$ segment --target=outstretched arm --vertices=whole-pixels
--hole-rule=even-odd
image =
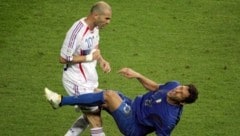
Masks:
[[[119,73],[125,77],[128,78],[136,78],[144,87],[145,88],[148,90],[153,91],[157,90],[159,86],[156,82],[153,81],[139,73],[135,71],[130,68],[123,68],[117,73]]]

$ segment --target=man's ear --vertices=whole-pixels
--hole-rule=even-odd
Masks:
[[[97,20],[97,19],[99,15],[100,14],[94,13],[93,15],[95,20]]]

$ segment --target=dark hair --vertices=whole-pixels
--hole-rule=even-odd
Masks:
[[[184,100],[184,102],[189,104],[193,103],[197,100],[198,96],[198,91],[196,87],[192,84],[187,84],[189,85],[185,85],[189,87],[188,92],[189,90],[190,95]]]

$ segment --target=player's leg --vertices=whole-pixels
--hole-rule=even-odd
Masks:
[[[97,106],[89,107],[83,106],[79,106],[81,110],[85,115],[88,120],[89,123],[91,128],[90,130],[91,134],[91,136],[105,136],[105,133],[103,131],[102,124],[101,115],[101,111],[99,107]]]
[[[103,94],[104,100],[104,104],[101,105],[105,107],[112,116],[121,132],[125,135],[135,135],[136,133],[135,131],[137,130],[136,127],[134,115],[132,113],[132,107],[131,109],[132,100],[118,92],[109,90],[108,91],[104,91],[104,96]],[[139,135],[141,134],[136,134]]]
[[[66,136],[76,136],[80,135],[87,127],[89,122],[91,126],[91,127],[90,131],[92,136],[105,136],[105,135],[102,128],[102,123],[100,115],[100,111],[98,106],[91,107],[75,106],[76,111],[84,111],[82,112],[86,115],[85,117],[87,118],[81,118],[82,116],[78,119],[76,120],[72,126],[68,131]],[[74,84],[63,78],[63,82],[65,89],[70,96],[74,96],[85,93],[87,92],[82,92],[81,86],[76,84]],[[86,121],[87,120],[89,121]]]
[[[88,126],[88,124],[87,119],[83,116],[85,115],[81,115],[73,124],[66,133],[65,136],[77,136],[83,132]]]
[[[45,95],[48,101],[49,101],[53,108],[59,108],[60,106],[71,105],[76,105],[76,104],[88,106],[93,106],[102,105],[110,111],[116,122],[123,133],[128,133],[128,130],[133,127],[134,121],[134,119],[130,113],[132,112],[130,105],[123,102],[122,97],[120,97],[118,93],[113,91],[106,91],[94,93],[85,94],[77,96],[62,96],[52,91],[47,88],[45,88]],[[127,118],[122,118],[122,117],[126,117]],[[127,124],[127,129],[126,127]]]
[[[133,113],[131,105],[132,105],[132,100],[120,93],[117,93],[112,91],[108,91],[104,96],[105,96],[105,100],[107,103],[108,108],[118,127],[122,134],[127,135],[143,135],[141,134],[136,134],[136,128],[135,117]]]
[[[108,109],[108,111],[112,112],[114,111],[119,107],[123,100],[122,99],[116,91],[108,90],[106,91],[104,91],[104,107]]]
[[[77,136],[84,132],[84,131],[88,126],[89,124],[86,117],[83,115],[82,115],[76,119],[76,120],[68,130],[65,135],[66,136]],[[78,87],[75,87],[76,85],[68,81],[67,79],[63,78],[63,85],[67,93],[71,96],[78,95],[78,91],[77,91],[73,89]],[[80,112],[80,110],[79,106],[75,105],[74,107],[76,112]]]
[[[56,109],[62,106],[70,105],[75,106],[73,105],[91,106],[98,106],[104,104],[109,110],[111,112],[118,108],[120,105],[122,101],[121,97],[116,92],[112,91],[103,91],[101,92],[84,94],[76,96],[63,96],[57,93],[52,91],[47,88],[45,88],[45,95],[47,99],[53,108]]]
[[[95,113],[97,112],[93,113],[87,113],[87,114],[85,113],[86,116],[91,127],[90,132],[91,132],[91,136],[105,136],[105,134],[103,130],[102,125],[101,112],[99,111],[100,112]]]

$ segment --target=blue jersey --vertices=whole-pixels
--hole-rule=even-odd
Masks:
[[[132,105],[133,110],[135,113],[135,118],[139,125],[138,130],[141,134],[145,135],[154,131],[155,131],[157,135],[162,136],[169,136],[171,132],[176,125],[180,119],[180,118],[182,111],[182,106],[178,105],[172,105],[167,102],[167,92],[168,92],[181,84],[175,81],[172,82],[169,82],[163,85],[160,85],[158,90],[156,91],[150,91],[147,93],[141,96],[136,97]]]

